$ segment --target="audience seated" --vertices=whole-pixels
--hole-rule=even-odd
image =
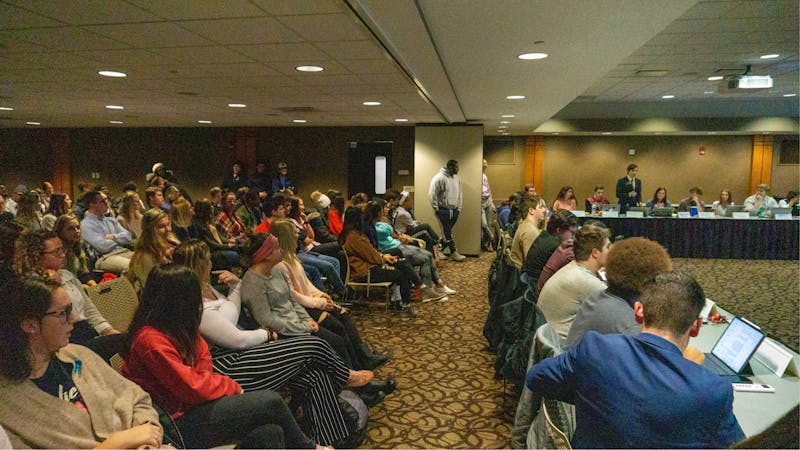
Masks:
[[[311,198],[315,205],[313,208],[309,207],[306,211],[308,221],[314,232],[314,236],[315,240],[321,243],[338,242],[337,236],[333,234],[328,226],[328,209],[331,203],[330,199],[327,195],[323,194],[319,191],[315,191],[311,193]]]
[[[337,242],[330,242],[323,244],[316,241],[314,231],[308,222],[305,212],[305,206],[301,198],[292,195],[289,200],[289,205],[287,217],[297,230],[296,244],[297,256],[305,266],[310,265],[318,269],[322,275],[326,277],[334,292],[342,296],[345,291],[343,280],[345,273],[342,268],[346,261],[341,245]]]
[[[138,195],[135,191],[126,191],[122,196],[117,218],[118,222],[127,230],[131,233],[132,239],[136,239],[142,234],[142,216],[141,201]]]
[[[773,208],[778,207],[777,201],[772,197],[768,195],[771,186],[762,183],[758,185],[755,193],[744,200],[744,209],[747,211],[753,211],[757,212]]]
[[[349,380],[351,372],[326,342],[315,336],[301,336],[279,339],[274,331],[262,328],[247,330],[240,329],[237,325],[241,310],[241,280],[229,271],[219,271],[218,282],[228,286],[228,296],[224,295],[211,286],[211,261],[208,246],[200,240],[193,239],[181,244],[175,251],[174,261],[191,269],[200,280],[203,303],[203,311],[199,326],[200,335],[211,345],[211,357],[215,372],[230,377],[240,385],[245,392],[263,389],[277,390],[288,387],[307,413],[316,442],[334,444],[348,434],[342,419],[342,414],[335,395]]]
[[[582,302],[591,293],[605,289],[606,285],[599,277],[598,272],[605,265],[610,246],[609,231],[605,226],[591,225],[584,225],[575,233],[574,244],[575,260],[560,268],[538,291],[537,304],[550,325],[560,336],[565,342],[576,313]]]
[[[192,220],[192,224],[189,229],[189,234],[191,238],[199,239],[206,243],[211,250],[212,258],[212,268],[215,270],[228,270],[239,265],[240,256],[236,249],[236,241],[233,239],[223,238],[218,231],[214,224],[214,220],[212,204],[209,199],[202,199],[195,202],[194,207],[194,216]]]
[[[705,294],[697,282],[688,274],[671,272],[660,275],[643,287],[640,301],[635,302],[635,321],[642,325],[642,333],[634,337],[618,334],[602,335],[595,332],[588,332],[578,344],[560,355],[540,361],[527,373],[526,386],[532,391],[533,405],[540,405],[542,396],[576,404],[576,427],[570,443],[575,448],[726,448],[745,437],[733,413],[733,390],[730,382],[682,356],[690,338],[698,335],[702,322],[698,316],[705,303]]]
[[[98,269],[119,274],[126,270],[134,253],[123,246],[131,244],[132,239],[129,231],[125,230],[115,218],[105,217],[105,213],[109,210],[107,198],[102,192],[87,193],[88,209],[85,217],[81,222],[81,238],[96,251],[99,256],[94,266]]]
[[[531,246],[525,259],[522,270],[528,277],[528,286],[532,288],[538,286],[538,282],[541,272],[551,256],[561,244],[561,243],[572,239],[577,227],[577,218],[570,212],[566,210],[559,210],[554,213],[547,223],[546,228],[536,239]]]
[[[328,224],[330,233],[338,237],[342,231],[343,225],[343,218],[345,210],[345,198],[339,191],[333,190],[328,190],[327,195],[331,201],[328,212]]]
[[[31,231],[43,230],[40,195],[35,191],[29,191],[22,195],[16,207],[16,213],[14,222],[21,226],[25,229]]]
[[[537,196],[523,198],[520,206],[520,210],[525,213],[516,228],[511,246],[511,254],[510,258],[518,270],[522,269],[523,264],[526,259],[532,243],[536,240],[540,233],[540,227],[545,220],[547,212],[547,206],[545,201]]]
[[[220,235],[224,239],[238,239],[245,233],[246,227],[235,212],[236,206],[236,193],[229,192],[222,197],[222,209],[215,219],[215,223]]]
[[[585,299],[578,310],[567,337],[567,346],[575,346],[587,332],[591,330],[604,334],[614,333],[637,334],[641,331],[641,327],[634,318],[633,308],[647,282],[660,273],[672,270],[672,263],[665,249],[658,243],[644,238],[634,237],[615,242],[608,254],[606,266],[607,289],[595,292]]]
[[[167,213],[160,209],[155,208],[145,212],[142,222],[142,234],[135,244],[135,251],[131,259],[126,275],[130,280],[137,292],[142,292],[146,284],[149,274],[153,268],[171,262],[173,252],[179,241],[172,232],[170,219]]]
[[[288,177],[288,165],[282,161],[278,165],[278,171],[276,175],[272,180],[271,188],[273,193],[286,193],[290,195],[297,195],[299,191],[295,182]]]
[[[61,240],[66,253],[65,258],[64,268],[69,271],[79,279],[83,284],[92,285],[96,284],[92,276],[90,265],[82,243],[80,227],[80,223],[74,215],[70,214],[59,216],[54,226],[54,231]]]
[[[5,203],[6,207],[5,210],[16,216],[17,210],[18,203],[22,197],[28,190],[26,186],[22,184],[16,186],[12,195],[6,197]]]
[[[62,286],[71,301],[73,316],[73,328],[68,342],[87,346],[106,359],[118,352],[122,337],[107,321],[97,309],[89,298],[75,275],[64,269],[65,249],[62,242],[53,231],[40,230],[22,234],[17,241],[15,260],[15,271],[22,277],[38,277],[50,279]]]
[[[244,172],[244,167],[242,162],[237,160],[233,163],[229,172],[224,177],[221,185],[222,189],[229,193],[235,193],[242,187],[246,187],[248,183],[248,179]]]
[[[173,203],[169,212],[169,216],[171,221],[172,231],[180,242],[190,239],[190,229],[194,215],[194,209],[192,205],[187,199],[180,197]]]
[[[42,219],[42,229],[52,231],[58,217],[71,212],[72,208],[72,202],[68,194],[62,193],[52,193],[49,197],[49,205],[45,214]]]
[[[239,219],[245,230],[251,230],[260,224],[264,218],[260,206],[259,192],[248,190],[244,193],[241,204],[235,209],[234,216]]]
[[[147,209],[157,208],[166,210],[165,206],[166,202],[162,188],[157,186],[149,186],[145,191],[146,201],[147,205]]]
[[[149,396],[138,386],[122,377],[100,358],[84,347],[69,343],[68,337],[75,321],[74,305],[66,291],[54,281],[34,278],[23,279],[4,279],[0,292],[0,368],[0,424],[6,431],[14,448],[156,448],[162,445],[162,428]]]
[[[555,212],[561,209],[565,209],[570,211],[574,211],[577,208],[576,199],[574,195],[574,190],[572,186],[565,186],[560,189],[556,199],[554,200],[552,209]]]
[[[130,327],[122,370],[124,375],[141,386],[170,415],[181,432],[187,448],[207,448],[235,442],[242,448],[314,448],[314,443],[301,430],[278,393],[267,390],[244,391],[241,385],[229,377],[214,372],[209,347],[199,332],[203,302],[199,280],[191,270],[182,266],[168,266],[153,269]],[[275,424],[281,429],[276,433]]]
[[[438,251],[441,238],[429,224],[416,221],[412,210],[413,202],[409,193],[405,191],[402,191],[398,200],[398,204],[390,218],[390,222],[398,233],[403,233],[412,237],[422,239],[426,244],[426,249],[434,254],[434,257],[438,260],[440,256]]]

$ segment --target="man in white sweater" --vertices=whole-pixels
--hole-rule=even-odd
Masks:
[[[566,340],[570,327],[583,300],[591,293],[605,289],[606,285],[598,275],[599,269],[605,265],[607,256],[610,248],[609,230],[601,224],[584,225],[576,232],[574,240],[574,248],[575,260],[558,270],[544,285],[538,297],[538,305],[550,325],[561,336],[562,340]]]
[[[464,261],[466,257],[457,252],[452,233],[452,229],[457,221],[463,205],[463,195],[461,182],[458,175],[459,168],[457,160],[449,160],[444,168],[431,179],[428,196],[436,215],[442,226],[444,237],[444,252],[449,254],[452,260],[457,262]]]

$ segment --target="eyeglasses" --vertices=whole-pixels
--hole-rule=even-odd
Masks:
[[[67,253],[63,246],[52,250],[47,251],[43,251],[43,254],[55,254],[59,256],[63,256]]]
[[[46,316],[54,316],[60,319],[64,323],[66,324],[71,316],[73,310],[73,306],[74,305],[70,304],[64,308],[66,309],[59,311],[48,312],[43,315]]]

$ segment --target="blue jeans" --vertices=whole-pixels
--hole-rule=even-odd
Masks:
[[[345,288],[340,276],[340,264],[337,258],[311,252],[299,252],[297,256],[303,264],[311,265],[317,268],[328,280],[328,281],[337,293],[344,294]]]
[[[458,219],[460,211],[457,209],[449,209],[441,208],[436,211],[437,217],[442,226],[444,237],[444,245],[450,249],[451,253],[456,252],[456,248],[452,234],[452,230]]]

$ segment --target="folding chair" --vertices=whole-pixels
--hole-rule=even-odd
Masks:
[[[122,276],[113,280],[95,285],[86,289],[87,294],[104,318],[118,331],[126,331],[132,320],[139,303],[137,295],[134,288],[126,277]]]
[[[361,282],[356,282],[351,280],[351,276],[349,256],[345,250],[346,262],[347,266],[346,273],[345,286],[353,289],[360,288],[366,288],[366,298],[369,298],[370,294],[370,288],[378,287],[384,289],[386,293],[386,307],[388,308],[391,301],[392,287],[393,283],[388,281],[384,282],[372,282],[370,279],[370,274],[368,271],[366,280]],[[348,291],[346,290],[344,301],[347,301],[347,295]]]

